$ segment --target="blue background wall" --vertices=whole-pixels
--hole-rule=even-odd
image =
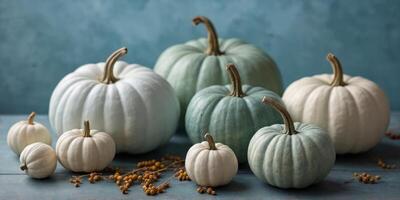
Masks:
[[[104,61],[110,52],[122,46],[127,46],[130,51],[124,60],[152,67],[160,53],[169,46],[206,35],[204,27],[192,27],[191,18],[196,15],[205,15],[212,19],[221,37],[238,37],[266,50],[277,62],[281,70],[286,86],[291,82],[302,77],[332,71],[325,59],[325,55],[331,51],[340,58],[347,74],[364,76],[378,83],[390,97],[392,109],[400,110],[400,84],[399,80],[400,70],[400,1],[392,0],[345,0],[337,1],[329,0],[323,1],[317,0],[301,1],[297,0],[221,1],[175,1],[171,0],[153,1],[102,1],[98,0],[78,1],[45,0],[41,1],[19,0],[1,0],[0,8],[0,113],[27,113],[33,110],[43,113],[47,113],[50,95],[57,83],[62,77],[82,64]]]

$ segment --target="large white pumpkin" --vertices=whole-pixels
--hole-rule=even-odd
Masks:
[[[335,145],[336,153],[340,154],[349,153],[357,153],[366,151],[375,146],[380,140],[388,126],[390,114],[389,103],[383,91],[373,82],[361,77],[352,77],[347,75],[343,75],[342,67],[338,59],[332,54],[328,54],[327,58],[333,67],[334,73],[333,75],[324,74],[311,77],[306,77],[292,83],[286,90],[283,96],[283,100],[285,103],[294,120],[311,123],[315,124],[327,130]]]
[[[127,48],[121,48],[112,54],[105,63],[91,64],[83,65],[62,79],[55,89],[51,97],[49,109],[49,117],[51,125],[59,134],[72,129],[80,128],[83,120],[90,120],[93,128],[111,134],[117,146],[117,152],[140,153],[148,152],[167,142],[176,130],[180,112],[179,103],[171,86],[160,76],[155,73],[150,69],[136,64],[129,64],[116,60],[127,53]]]
[[[62,166],[67,169],[76,172],[86,172],[101,171],[110,164],[114,157],[116,152],[116,147],[114,142],[112,138],[109,134],[95,130],[90,129],[89,121],[84,121],[84,129],[75,129],[68,131],[59,137],[56,144],[56,151],[57,157]]]

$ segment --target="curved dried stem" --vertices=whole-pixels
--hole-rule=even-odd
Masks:
[[[124,47],[117,50],[110,55],[106,61],[104,73],[103,77],[102,82],[108,84],[115,83],[119,79],[114,76],[113,71],[114,65],[118,59],[127,54],[128,51],[126,47]]]
[[[217,148],[216,148],[214,140],[212,136],[208,133],[206,133],[205,136],[204,136],[209,145],[211,151],[212,150],[217,150]]]
[[[241,97],[245,96],[245,94],[242,89],[242,86],[240,76],[237,70],[237,69],[234,64],[228,64],[226,68],[229,74],[231,80],[232,86],[232,90],[230,95],[233,96],[237,97]]]
[[[36,113],[35,112],[31,112],[31,113],[28,117],[28,121],[27,119],[28,123],[28,124],[33,125],[34,123],[34,119],[36,115]]]
[[[207,18],[203,16],[198,16],[194,18],[193,19],[192,21],[194,25],[198,25],[198,24],[202,23],[206,26],[208,34],[208,47],[206,51],[207,54],[210,55],[214,55],[216,56],[224,54],[222,53],[224,52],[220,51],[217,33],[211,21]]]
[[[262,100],[263,103],[266,104],[270,105],[280,113],[284,121],[285,127],[285,134],[291,135],[294,134],[298,133],[295,129],[293,120],[292,119],[289,113],[283,105],[277,101],[270,97],[268,97],[264,96]]]
[[[346,84],[343,80],[343,70],[340,62],[336,56],[334,54],[330,53],[329,53],[326,58],[330,63],[332,67],[334,75],[332,82],[329,84],[332,86],[345,86]]]

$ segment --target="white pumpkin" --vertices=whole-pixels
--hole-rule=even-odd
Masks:
[[[91,121],[93,128],[99,130],[109,133],[113,138],[117,146],[117,152],[140,153],[144,153],[150,151],[167,142],[176,130],[180,112],[179,103],[177,98],[171,86],[160,76],[155,73],[150,69],[136,64],[129,64],[116,60],[127,53],[127,48],[121,48],[115,52],[107,59],[106,63],[90,64],[84,65],[62,79],[54,91],[51,97],[49,109],[49,117],[52,127],[60,134],[66,131],[76,128],[81,127],[81,122],[87,119]]]
[[[24,171],[27,175],[33,178],[37,178],[39,179],[48,177],[53,174],[56,168],[57,164],[57,159],[56,154],[52,147],[47,144],[41,142],[38,142],[27,145],[22,152],[20,158],[20,169]]]
[[[205,137],[207,141],[203,141],[192,146],[187,153],[185,161],[185,166],[187,173],[191,180],[202,186],[210,186],[214,187],[228,184],[237,173],[238,167],[238,162],[233,150],[226,145],[219,143],[215,144],[213,139],[210,134],[206,134]]]
[[[283,96],[283,100],[285,103],[294,120],[303,122],[312,123],[327,130],[335,145],[336,153],[340,154],[349,153],[357,153],[367,151],[377,144],[388,127],[390,112],[388,100],[382,90],[373,82],[361,77],[352,77],[347,75],[343,75],[342,67],[338,59],[332,54],[328,54],[327,58],[333,67],[334,75],[323,74],[310,77],[303,78],[292,83],[286,90]]]
[[[46,127],[40,123],[34,122],[35,112],[32,112],[26,121],[22,121],[18,122],[11,127],[8,132],[7,139],[8,146],[13,150],[13,152],[19,155],[27,145],[37,142],[42,142],[46,144],[51,144],[51,137],[50,133]]]
[[[116,152],[116,146],[112,137],[108,134],[104,132],[100,132],[96,130],[90,130],[90,126],[89,121],[84,121],[84,129],[74,129],[67,132],[61,135],[58,140],[56,145],[56,149],[57,157],[62,166],[67,169],[76,172],[86,172],[101,171],[110,164],[114,157]]]

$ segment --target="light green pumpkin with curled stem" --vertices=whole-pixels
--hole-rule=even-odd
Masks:
[[[249,141],[255,132],[261,127],[281,122],[281,119],[276,111],[269,107],[264,106],[259,100],[264,96],[268,96],[277,100],[281,101],[280,97],[273,92],[260,87],[255,87],[248,85],[241,85],[240,77],[235,65],[231,64],[226,67],[232,81],[232,90],[230,90],[231,85],[219,86],[212,86],[199,91],[192,99],[188,107],[186,115],[186,131],[193,143],[197,143],[201,142],[203,138],[202,133],[206,132],[210,132],[216,141],[228,145],[235,153],[239,162],[246,162],[247,158],[247,149]]]
[[[281,103],[269,97],[265,97],[261,100],[266,104],[271,105],[279,111],[284,119],[284,124],[275,124],[271,126],[264,127],[257,131],[251,140],[248,149],[248,160],[250,168],[257,178],[271,185],[281,188],[303,188],[315,183],[322,181],[328,174],[334,164],[336,156],[333,143],[326,131],[312,124],[296,122],[294,124],[286,108]]]
[[[206,26],[208,33],[208,39],[203,38],[189,41],[183,44],[174,45],[163,52],[156,63],[154,70],[168,81],[175,90],[181,105],[181,119],[180,126],[183,127],[184,118],[186,109],[191,99],[197,91],[212,85],[222,85],[229,84],[229,78],[225,72],[225,66],[230,63],[236,63],[242,78],[242,83],[251,85],[263,87],[281,95],[283,91],[282,81],[280,73],[274,61],[262,50],[254,46],[236,38],[222,39],[218,37],[213,25],[210,20],[203,16],[199,16],[192,19],[195,25],[202,23]]]

